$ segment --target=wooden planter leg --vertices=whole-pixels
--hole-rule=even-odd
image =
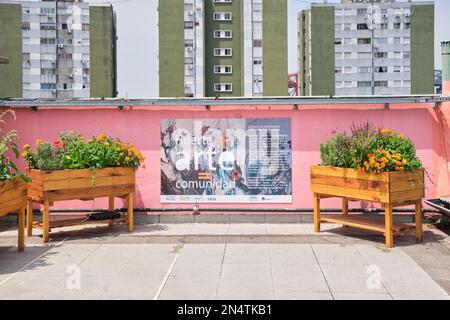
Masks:
[[[132,191],[128,196],[128,232],[133,232],[134,228],[134,205],[133,200],[134,194]]]
[[[45,200],[42,214],[43,224],[42,223],[43,241],[44,243],[48,243],[49,241],[49,201],[47,200]]]
[[[348,215],[348,200],[345,198],[343,198],[342,201],[342,214],[344,215]],[[348,228],[348,226],[347,225],[343,225],[344,228]]]
[[[108,210],[111,212],[113,212],[115,208],[114,207],[114,202],[115,198],[113,197],[109,197],[109,205]],[[111,227],[114,225],[114,221],[110,221],[112,222],[109,222],[108,226]]]
[[[416,234],[416,240],[420,242],[424,241],[423,240],[423,235],[422,216],[422,205],[421,200],[419,200],[416,202],[415,209],[415,214]]]
[[[318,194],[314,194],[314,232],[320,232],[320,197]]]
[[[25,233],[25,208],[22,208],[18,213],[18,251],[24,251],[25,245],[25,239],[24,241]]]
[[[27,236],[30,237],[32,236],[33,220],[33,202],[30,198],[27,202],[27,217],[26,222]]]
[[[393,247],[393,223],[392,208],[392,204],[386,204],[385,211],[385,239],[386,245],[389,249]]]

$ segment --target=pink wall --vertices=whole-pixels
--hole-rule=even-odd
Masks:
[[[263,208],[311,208],[313,204],[309,184],[309,166],[320,162],[319,146],[322,141],[331,135],[332,130],[349,130],[352,123],[372,122],[375,126],[390,128],[403,133],[415,142],[419,154],[431,179],[427,179],[427,197],[450,193],[448,159],[450,155],[450,130],[445,120],[450,118],[450,105],[442,105],[440,112],[435,112],[431,104],[391,105],[390,111],[379,105],[367,106],[350,105],[330,106],[311,106],[302,108],[298,111],[292,110],[292,106],[256,106],[212,107],[212,111],[205,111],[204,107],[134,107],[121,111],[114,107],[108,108],[88,107],[81,109],[63,107],[55,108],[41,108],[36,112],[29,109],[16,109],[17,120],[8,122],[6,127],[16,129],[22,138],[20,145],[27,143],[34,144],[37,138],[54,141],[60,131],[74,130],[88,137],[104,133],[119,137],[123,140],[135,143],[143,152],[146,158],[146,170],[140,169],[137,174],[136,207],[191,207],[193,204],[161,204],[159,199],[160,195],[160,120],[166,118],[181,118],[290,117],[292,121],[293,204],[262,204]],[[58,208],[86,208],[106,206],[106,200],[100,199],[94,202],[71,201],[57,204]],[[254,204],[202,204],[200,208],[215,207],[259,207]],[[341,203],[337,200],[324,201],[324,207],[337,207]],[[355,203],[354,207],[369,207],[372,205]],[[116,206],[122,203],[118,199]]]

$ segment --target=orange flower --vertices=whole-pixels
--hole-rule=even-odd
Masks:
[[[100,134],[97,138],[97,140],[101,142],[102,141],[104,141],[107,137],[107,135],[105,134]]]
[[[23,147],[24,150],[26,150],[30,149],[30,145],[29,144],[25,144]]]
[[[38,145],[42,144],[43,140],[41,139],[37,139],[36,141],[36,145]]]

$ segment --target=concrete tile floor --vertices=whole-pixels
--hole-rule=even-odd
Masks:
[[[359,230],[325,224],[321,234],[312,233],[312,225],[308,223],[239,223],[163,223],[148,225],[137,225],[134,234],[127,234],[125,225],[117,225],[113,229],[106,227],[65,228],[63,232],[51,233],[51,244],[43,245],[39,236],[28,238],[26,252],[16,253],[16,230],[7,229],[0,232],[0,299],[246,299],[300,299],[304,300],[399,299],[450,299],[450,245],[445,234],[433,228],[426,228],[424,244],[417,244],[412,236],[402,236],[395,240],[398,246],[393,249],[385,249],[382,236]]]

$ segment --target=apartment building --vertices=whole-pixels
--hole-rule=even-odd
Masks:
[[[116,60],[116,38],[115,15],[112,6],[93,6],[86,2],[74,0],[54,1],[0,1],[0,20],[5,22],[0,25],[0,54],[10,58],[10,65],[0,66],[0,97],[20,97],[33,99],[37,98],[42,99],[106,97],[115,97],[117,93]]]
[[[159,0],[159,80],[161,97],[195,97],[238,96],[254,97],[261,96],[286,96],[288,92],[287,69],[287,0]]]
[[[334,3],[312,4],[298,15],[298,62],[300,94],[305,96],[318,95],[395,95],[428,94],[434,93],[434,2],[419,2],[387,0],[342,0],[342,3]]]

